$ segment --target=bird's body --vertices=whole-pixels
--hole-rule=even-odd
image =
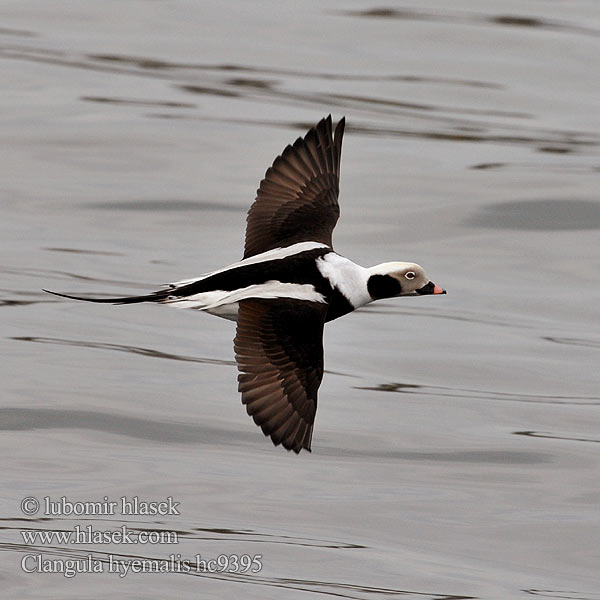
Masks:
[[[302,448],[310,450],[318,390],[323,374],[322,334],[324,323],[342,316],[374,300],[396,296],[446,293],[428,279],[419,264],[399,262],[385,263],[369,268],[362,267],[333,251],[331,234],[339,216],[338,202],[339,172],[344,121],[340,120],[333,136],[331,120],[329,116],[277,157],[261,183],[256,200],[249,211],[244,256],[241,261],[198,277],[170,284],[148,295],[117,298],[88,298],[56,294],[82,300],[120,304],[153,302],[203,311],[238,323],[234,344],[239,371],[239,389],[248,412],[272,441],[298,453]]]
[[[157,293],[155,301],[179,308],[188,308],[201,310],[236,322],[240,301],[253,298],[271,299],[286,298],[326,304],[326,322],[344,315],[374,300],[367,288],[370,271],[337,254],[324,244],[313,242],[301,242],[285,248],[268,251],[195,279],[169,284],[168,288]]]

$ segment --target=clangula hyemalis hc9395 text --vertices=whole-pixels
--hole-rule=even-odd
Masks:
[[[429,280],[422,267],[414,263],[389,262],[365,268],[336,253],[332,247],[332,233],[339,216],[338,194],[341,152],[345,121],[341,119],[333,132],[330,116],[322,120],[303,137],[288,145],[267,171],[248,214],[243,260],[199,277],[170,284],[148,295],[116,298],[88,298],[52,292],[56,295],[79,300],[119,304],[153,302],[203,311],[237,322],[234,346],[238,370],[239,390],[248,413],[273,442],[297,453],[303,448],[310,451],[313,427],[317,406],[317,394],[323,375],[323,325],[377,299],[414,295],[445,294],[444,290]]]

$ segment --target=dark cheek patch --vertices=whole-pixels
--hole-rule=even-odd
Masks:
[[[401,284],[397,279],[390,275],[373,275],[368,279],[367,288],[369,293],[373,299],[378,299],[396,296],[402,292]]]

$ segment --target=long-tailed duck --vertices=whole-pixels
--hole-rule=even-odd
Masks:
[[[317,405],[317,394],[323,375],[323,325],[377,299],[411,295],[444,294],[444,290],[430,281],[420,265],[404,262],[387,262],[367,269],[332,251],[332,233],[339,216],[338,194],[341,152],[345,118],[341,119],[333,132],[330,115],[282,151],[267,171],[248,214],[243,260],[197,278],[173,283],[148,295],[116,298],[88,298],[63,294],[56,295],[79,300],[119,304],[153,302],[204,311],[237,322],[234,350],[239,371],[238,380],[243,403],[254,421],[273,442],[297,453],[303,448],[310,451],[313,427]]]

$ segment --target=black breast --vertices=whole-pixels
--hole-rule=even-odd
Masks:
[[[329,304],[326,317],[326,322],[336,319],[353,311],[355,308],[345,296],[335,287],[330,287],[330,291],[328,297]]]

